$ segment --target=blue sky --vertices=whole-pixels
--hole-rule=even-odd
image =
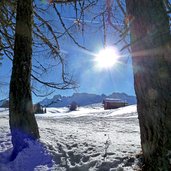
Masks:
[[[63,91],[59,90],[55,90],[54,93],[49,96],[49,98],[56,94],[67,95],[71,95],[75,92],[83,92],[99,94],[110,94],[114,92],[124,92],[130,95],[135,95],[133,83],[133,79],[131,59],[130,55],[127,51],[120,53],[121,57],[118,64],[109,69],[99,70],[95,67],[94,57],[104,46],[103,30],[99,28],[99,23],[90,24],[89,22],[85,25],[85,30],[83,33],[77,28],[73,31],[73,36],[75,36],[77,41],[84,46],[90,50],[86,51],[76,46],[70,38],[66,37],[59,40],[60,47],[64,52],[68,71],[73,75],[75,80],[78,82],[79,86],[78,90],[67,90]],[[8,59],[4,58],[2,66],[0,66],[0,78],[3,82],[8,83],[10,78],[11,70],[11,63]],[[54,67],[47,73],[42,77],[44,80],[48,81],[59,80],[59,67]],[[71,7],[66,7],[66,9],[63,7],[61,14],[64,17],[68,17],[70,18],[75,16],[75,13]],[[117,39],[118,35],[111,34],[110,30],[107,34],[107,42],[110,47]],[[52,65],[56,63],[55,59],[50,59],[42,55],[37,58],[42,63],[46,63],[48,62]],[[0,91],[1,95],[1,99],[8,97],[8,85],[4,86],[1,86]],[[33,101],[36,102],[42,99],[33,95]],[[66,25],[70,25],[74,21],[65,19]],[[115,48],[121,49],[122,45],[120,45]],[[42,87],[37,86],[41,91]],[[33,59],[33,65],[35,62]]]

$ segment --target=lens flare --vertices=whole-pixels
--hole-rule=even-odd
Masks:
[[[101,50],[96,56],[95,54],[95,60],[94,58],[95,64],[95,66],[100,69],[109,69],[113,67],[118,61],[119,57],[119,53],[117,49],[113,47],[106,47],[106,48]]]

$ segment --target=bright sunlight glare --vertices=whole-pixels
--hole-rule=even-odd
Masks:
[[[94,58],[95,64],[95,66],[100,69],[109,69],[113,67],[118,61],[119,55],[119,53],[117,49],[113,47],[106,47],[106,48],[101,50],[96,56],[95,54],[95,60]]]

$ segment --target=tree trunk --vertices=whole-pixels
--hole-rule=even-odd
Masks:
[[[141,140],[141,144],[145,161],[145,165],[144,170],[149,171],[169,171],[170,169],[169,155],[171,155],[171,38],[169,24],[169,20],[162,0],[126,0],[126,4],[127,12],[129,20],[131,37],[131,42],[132,54],[134,77],[134,82],[135,90],[137,98],[137,107],[140,126]]]
[[[15,36],[15,42],[14,53],[12,73],[10,85],[10,93],[9,98],[10,96],[9,112],[10,122],[10,126],[12,137],[12,143],[14,148],[12,156],[13,160],[21,150],[27,146],[25,139],[32,139],[34,140],[40,137],[39,136],[38,127],[33,113],[33,109],[31,91],[30,83],[31,69],[32,45],[32,11],[33,13],[32,4],[32,0],[18,0],[17,3],[16,29]]]

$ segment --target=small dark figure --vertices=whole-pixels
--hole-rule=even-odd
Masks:
[[[69,108],[70,111],[75,111],[76,110],[78,106],[76,102],[73,101],[70,105]]]
[[[38,103],[34,105],[34,113],[36,114],[40,113],[44,113],[43,108],[40,103]]]
[[[46,107],[44,110],[44,113],[47,113]]]

